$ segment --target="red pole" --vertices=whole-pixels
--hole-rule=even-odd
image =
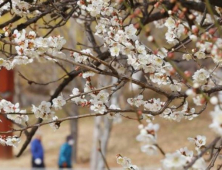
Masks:
[[[9,71],[3,68],[0,71],[0,93],[3,98],[9,101],[11,101],[13,100],[14,82],[14,75],[12,70]],[[0,159],[9,159],[13,157],[12,147],[10,146],[4,146],[0,145]],[[0,131],[6,131],[11,130],[12,124],[11,122],[6,119],[3,115],[0,115],[0,120],[1,118],[2,122],[0,122]],[[7,136],[12,136],[12,134],[8,134]]]

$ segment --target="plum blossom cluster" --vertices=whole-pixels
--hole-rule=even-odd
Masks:
[[[185,147],[183,148],[182,148],[173,153],[167,153],[165,157],[166,158],[162,160],[162,170],[172,170],[176,169],[179,170],[183,170],[189,163],[195,159],[195,156],[193,151],[187,149],[189,148]],[[206,137],[204,136],[199,135],[194,138],[188,138],[189,141],[195,144],[197,153],[198,154],[200,153],[201,149],[205,147],[206,141]],[[193,165],[190,169],[191,170],[205,170],[206,168],[206,163],[203,157],[200,157]]]
[[[196,49],[192,49],[192,52],[187,54],[187,53],[183,55],[183,58],[187,60],[195,59],[199,59],[199,60],[203,59],[210,58],[214,61],[214,63],[219,65],[220,67],[221,65],[221,57],[222,53],[220,49],[221,49],[222,45],[222,39],[216,35],[213,33],[215,33],[215,29],[210,29],[210,30],[204,33],[200,36],[200,41],[199,39],[196,43]],[[198,28],[195,28],[196,32],[200,32]],[[202,81],[201,84],[203,83]]]
[[[36,6],[36,0],[33,0],[32,4],[30,1],[29,3],[25,1],[19,0],[12,0],[10,6],[10,2],[5,3],[2,7],[1,5],[0,11],[0,15],[2,15],[3,12],[10,11],[11,9],[11,14],[13,14],[17,15],[21,17],[30,16],[28,17],[36,16],[42,13],[40,11],[35,9],[36,10],[30,10],[30,8],[34,7],[35,4]],[[0,5],[1,4],[5,2],[2,0],[0,1]]]
[[[130,159],[126,157],[124,157],[119,154],[116,156],[117,162],[120,166],[121,165],[124,169],[125,170],[139,170],[139,168],[135,165],[132,164]]]
[[[51,36],[47,38],[37,37],[36,33],[34,31],[30,31],[28,34],[24,29],[20,32],[17,30],[13,30],[15,31],[11,34],[9,29],[8,27],[4,27],[5,35],[9,36],[10,34],[13,39],[13,41],[16,45],[15,48],[18,55],[14,57],[10,60],[1,58],[0,61],[0,67],[4,67],[8,70],[12,69],[15,65],[28,64],[34,61],[33,60],[33,59],[48,54],[54,56],[64,56],[65,54],[60,51],[63,46],[66,42],[66,41],[63,37],[57,36]],[[46,57],[46,59],[50,59],[50,57]]]
[[[101,114],[105,113],[107,111],[107,107],[106,107],[105,103],[107,103],[109,98],[109,93],[105,91],[101,91],[97,94],[91,94],[92,99],[90,101],[91,104],[90,109]]]
[[[186,100],[181,110],[177,110],[176,108],[174,109],[173,107],[169,108],[167,108],[162,112],[164,113],[160,114],[160,117],[162,117],[169,120],[173,120],[179,122],[183,119],[191,120],[199,115],[197,114],[195,114],[195,108],[190,108],[187,101]]]
[[[208,82],[209,76],[210,73],[206,70],[204,69],[199,69],[201,70],[197,70],[192,77],[193,79],[193,83],[196,83],[200,86],[206,84]]]
[[[182,8],[176,5],[175,8],[173,8],[167,11],[170,18],[171,18],[178,22],[175,22],[176,26],[182,23],[183,24],[184,24],[186,29],[188,29],[188,23],[186,22],[195,21],[195,24],[197,24],[201,26],[205,24],[209,24],[213,23],[213,19],[211,18],[217,18],[218,20],[218,15],[212,15],[208,13],[204,13],[191,9],[188,10],[191,12],[187,12],[188,9],[187,9],[186,5]],[[163,19],[159,20],[155,20],[154,23],[157,28],[162,28],[167,19]],[[161,12],[161,10],[166,9],[162,6],[166,3],[163,3],[163,1],[157,1],[157,2],[154,6],[154,7],[159,9]],[[201,0],[188,0],[188,2],[194,2],[194,5],[202,2]],[[219,11],[218,7],[215,7],[217,11],[218,9]],[[191,25],[190,22],[189,25]],[[214,14],[216,14],[215,12]]]
[[[170,16],[166,19],[162,19],[157,21],[154,21],[154,25],[158,28],[162,28],[165,26],[167,27],[167,31],[165,35],[165,37],[168,43],[174,45],[178,43],[179,43],[180,39],[183,35],[189,35],[189,38],[194,41],[196,41],[198,38],[197,34],[198,30],[197,26],[193,25],[192,26],[191,30],[187,22],[188,21],[183,19],[184,15],[184,11],[182,9],[182,11],[177,9],[178,11],[172,14],[172,10],[168,11]],[[199,12],[191,10],[192,12],[193,13],[188,16],[191,20],[195,19],[195,22],[199,25],[203,22],[202,24],[209,24],[213,23],[213,20],[210,14],[207,13],[204,17],[203,15],[203,14]],[[213,17],[217,19],[218,19],[218,16],[214,15]],[[202,52],[201,48],[200,51]],[[199,2],[201,1],[196,1]],[[189,59],[191,56],[190,54],[190,56]]]
[[[5,113],[6,114],[8,119],[12,120],[17,123],[22,124],[26,122],[28,122],[29,118],[26,114],[26,110],[21,110],[19,107],[19,103],[14,104],[9,101],[2,99],[0,102],[0,111]]]
[[[93,1],[89,1],[92,3],[86,4],[82,1],[78,1],[81,8],[90,12],[91,15],[91,10],[96,11],[92,14],[98,17],[98,23],[95,28],[96,30],[95,36],[96,35],[104,40],[104,47],[108,48],[111,54],[111,56],[115,57],[128,56],[127,60],[128,64],[132,66],[136,70],[142,70],[146,73],[150,73],[151,74],[150,78],[152,82],[156,83],[159,85],[170,85],[172,91],[180,91],[182,84],[176,80],[171,81],[169,77],[172,70],[171,64],[164,60],[167,55],[168,51],[166,49],[162,48],[158,51],[154,53],[150,50],[144,45],[138,41],[137,30],[133,24],[129,24],[128,26],[123,26],[123,22],[120,15],[120,11],[118,11],[110,5],[109,5],[108,1],[101,2]],[[80,59],[85,61],[86,56]],[[183,27],[182,23],[180,27]],[[76,56],[80,56],[77,53]],[[181,30],[177,32],[182,32]]]
[[[148,125],[147,126],[139,125],[140,133],[136,138],[138,142],[139,141],[143,143],[143,145],[141,147],[141,151],[149,155],[153,155],[157,154],[158,148],[156,147],[157,139],[157,132],[159,128],[159,126],[158,124],[148,123]]]
[[[44,120],[52,119],[53,115],[54,117],[55,112],[51,110],[51,104],[50,102],[42,101],[40,105],[37,107],[34,105],[32,105],[32,111],[35,115],[36,118],[40,118]]]
[[[187,147],[183,148],[182,148],[173,153],[168,153],[165,155],[165,159],[162,160],[162,170],[183,170],[185,166],[187,166],[195,157],[193,151],[187,149]],[[190,169],[191,170],[205,170],[207,166],[205,161],[202,157],[198,159]]]
[[[199,12],[195,11],[192,11],[192,13],[195,17],[196,22],[199,24],[201,23],[203,16],[203,14]],[[203,24],[210,24],[214,22],[213,19],[210,14],[207,13],[204,22],[203,20]],[[213,17],[217,18],[219,17],[215,15]]]
[[[5,136],[0,136],[0,143],[1,145],[5,145],[10,146],[17,147],[20,142],[21,141],[19,137],[15,136],[11,136],[3,137]]]
[[[169,120],[173,120],[179,122],[183,119],[186,119],[191,120],[199,115],[195,114],[195,108],[190,108],[187,101],[185,101],[181,110],[179,110],[174,106],[166,108],[160,115],[162,117]],[[156,112],[160,111],[164,106],[166,102],[162,102],[158,97],[158,99],[154,98],[147,101],[144,101],[143,99],[143,95],[138,95],[137,97],[133,98],[128,98],[127,101],[130,105],[135,107],[139,107],[143,106],[143,107],[145,111]]]
[[[215,31],[216,30],[212,29],[202,34],[199,41],[196,42],[196,49],[193,49],[191,53],[182,55],[184,56],[182,57],[187,60],[195,59],[199,59],[199,60],[203,59],[210,58],[214,61],[214,63],[219,65],[220,67],[221,65],[221,56],[222,54],[220,48],[221,50],[222,44],[222,40],[221,38],[214,35]],[[199,31],[198,28],[195,28],[197,32]],[[203,83],[202,81],[201,84]]]
[[[158,99],[154,98],[147,101],[144,101],[143,99],[143,95],[138,95],[137,97],[133,98],[128,98],[127,101],[131,106],[139,107],[142,106],[144,107],[144,109],[152,112],[156,112],[160,110],[164,105],[164,102],[161,102],[159,98]]]
[[[92,86],[90,77],[93,76],[94,76],[94,74],[90,72],[85,72],[87,73],[83,73],[82,77],[86,78],[86,82],[84,90],[85,93],[88,93],[87,98],[88,96],[88,100],[87,100],[85,95],[81,95],[81,93],[78,88],[74,88],[71,95],[70,94],[71,99],[75,104],[83,106],[90,106],[90,108],[91,110],[101,114],[105,114],[103,113],[107,112],[108,106],[107,108],[106,104],[109,100],[109,93],[104,90],[96,91],[97,90]],[[93,90],[96,92],[93,93],[89,93]],[[115,116],[117,116],[118,114]]]
[[[205,55],[204,59],[205,58],[210,57],[214,62],[214,63],[219,65],[221,68],[221,57],[222,53],[220,49],[221,49],[222,45],[222,39],[214,35],[215,30],[212,29],[202,35],[200,38],[200,42],[199,40],[196,44],[196,47],[201,50]]]
[[[83,95],[79,97],[76,97],[81,94],[78,88],[74,88],[72,91],[72,94],[70,95],[71,99],[75,104],[80,105],[86,105],[87,104],[87,100],[85,99],[85,95]]]
[[[166,39],[169,44],[171,44],[175,45],[175,44],[179,43],[179,40],[182,35],[188,32],[188,28],[187,30],[188,25],[187,22],[185,22],[181,23],[181,20],[177,21],[172,17],[169,17],[166,21],[164,25],[166,26],[168,30],[167,31],[165,35]]]
[[[82,8],[80,9],[85,10],[90,13],[91,16],[96,17],[96,16],[101,14],[104,15],[108,15],[112,14],[113,10],[114,10],[113,8],[109,6],[110,0],[88,0],[90,1],[79,0],[78,3],[78,5]]]
[[[34,105],[32,105],[32,111],[34,114],[36,118],[40,118],[44,120],[51,121],[55,121],[52,123],[50,123],[50,126],[54,129],[58,129],[59,127],[59,123],[55,120],[58,120],[58,118],[59,117],[55,116],[55,111],[54,113],[53,109],[58,110],[58,109],[62,109],[62,105],[63,107],[66,103],[66,101],[62,96],[58,96],[58,97],[52,100],[52,105],[50,102],[42,101],[40,105],[38,107]]]
[[[90,61],[92,61],[91,58],[86,55],[93,55],[91,50],[89,49],[85,49],[80,51],[82,53],[74,52],[70,54],[74,57],[75,62],[79,63],[88,64],[89,64]]]
[[[201,68],[194,73],[192,77],[193,81],[192,88],[191,88],[186,91],[186,94],[191,97],[192,97],[193,103],[198,106],[200,106],[206,103],[207,99],[206,98],[206,94],[202,93],[197,93],[198,91],[209,90],[215,86],[214,83],[211,78],[212,74],[211,72],[206,70],[206,69]]]
[[[17,15],[22,16],[26,15],[30,13],[29,9],[31,6],[30,4],[24,1],[16,0],[12,0],[12,12],[13,12]],[[1,16],[4,11],[9,11],[10,9],[10,3],[8,2],[9,3],[5,3],[0,9],[0,14]],[[5,1],[1,0],[0,3],[1,4]]]
[[[215,34],[215,29],[210,29],[209,31],[204,33],[200,36],[200,40],[196,42],[196,49],[193,49],[191,54],[185,54],[186,58],[186,60],[197,59],[199,60],[209,58],[216,64],[216,68],[221,66],[221,57],[222,39]],[[207,101],[206,96],[205,94],[196,94],[196,89],[200,88],[202,90],[209,90],[213,88],[217,83],[221,85],[221,79],[219,74],[214,73],[215,70],[211,71],[204,68],[201,68],[194,73],[192,77],[193,79],[193,89],[188,89],[186,93],[188,94],[186,95],[192,96],[195,104],[199,106],[203,105]],[[197,32],[199,31],[197,28]]]
[[[31,6],[32,5],[27,2],[19,0],[13,0],[12,2],[12,6],[13,12],[17,15],[21,16],[25,16],[30,13],[29,9]]]
[[[203,148],[204,148],[204,147],[206,144],[206,137],[204,136],[198,135],[194,138],[188,138],[189,141],[195,144],[195,148],[198,152],[199,151]]]

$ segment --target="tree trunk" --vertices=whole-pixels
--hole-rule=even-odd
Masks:
[[[91,170],[95,170],[97,169],[98,161],[99,154],[98,149],[98,139],[100,138],[101,134],[101,122],[102,118],[100,115],[99,117],[95,117],[94,131],[93,138],[93,143],[91,157],[90,168]]]
[[[101,147],[100,145],[101,149],[100,147],[102,153],[104,157],[106,157],[107,147],[110,134],[112,126],[112,120],[108,119],[107,117],[103,117],[103,121],[104,125],[103,133],[100,140],[101,142]],[[100,170],[104,170],[106,166],[105,167],[105,163],[102,157],[101,152],[98,159],[98,168],[96,169]]]
[[[72,137],[73,135],[74,143],[72,149],[72,159],[75,164],[77,161],[77,148],[78,132],[78,119],[73,119],[71,120],[70,121],[70,130]],[[73,103],[70,107],[70,112],[72,116],[77,116],[79,113],[78,106],[74,104]]]

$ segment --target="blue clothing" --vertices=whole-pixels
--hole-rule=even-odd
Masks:
[[[72,167],[72,146],[71,146],[67,143],[65,143],[61,146],[60,150],[58,164],[61,168],[63,164],[66,163],[67,165],[67,167]]]
[[[43,161],[41,162],[44,162],[44,150],[40,140],[36,139],[34,139],[31,143],[31,150],[32,156],[34,160],[38,158],[39,158]]]

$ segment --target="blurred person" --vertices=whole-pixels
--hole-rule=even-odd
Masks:
[[[60,147],[60,151],[59,156],[58,165],[60,169],[67,168],[72,168],[72,147],[74,143],[73,137],[70,135],[66,137],[66,142]]]
[[[33,169],[38,169],[36,168],[41,169],[39,168],[43,169],[45,168],[44,159],[44,150],[41,142],[42,136],[42,134],[38,132],[35,137],[36,138],[32,140],[31,145],[32,162],[32,165]]]

